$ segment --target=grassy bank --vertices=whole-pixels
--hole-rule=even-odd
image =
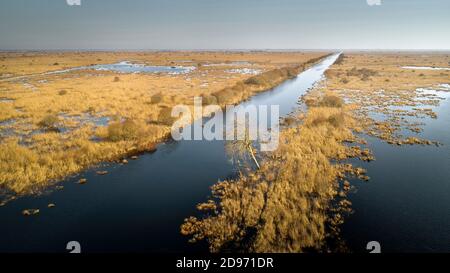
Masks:
[[[285,81],[296,77],[300,73],[319,61],[329,56],[329,54],[315,58],[313,58],[302,64],[289,66],[271,70],[249,78],[230,87],[225,88],[210,95],[204,98],[207,104],[218,104],[222,106],[236,104],[247,99],[252,96],[260,92],[266,91],[275,87]]]

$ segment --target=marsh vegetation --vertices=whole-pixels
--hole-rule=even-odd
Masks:
[[[105,161],[120,161],[125,157],[142,152],[154,150],[156,144],[166,139],[170,132],[170,127],[174,120],[170,114],[173,106],[179,104],[191,105],[193,96],[203,96],[207,103],[218,103],[222,105],[239,102],[256,93],[272,87],[292,76],[292,71],[300,71],[302,65],[324,53],[290,53],[250,52],[245,54],[229,52],[150,52],[123,52],[39,53],[2,53],[0,73],[4,75],[0,82],[1,97],[12,101],[0,105],[0,122],[15,121],[1,126],[0,187],[15,194],[30,194],[68,176]],[[226,63],[226,66],[200,66],[189,74],[151,73],[146,74],[120,73],[104,70],[70,70],[71,67],[84,67],[92,65],[92,59],[105,64],[116,63],[130,58],[146,65],[174,66],[183,64],[177,60],[190,60],[195,63]],[[253,75],[241,74],[230,74],[225,70],[250,66],[264,72],[260,79],[264,80],[263,84],[253,85],[244,82]],[[235,63],[243,59],[248,61]]]
[[[207,241],[211,252],[232,251],[257,252],[273,252],[348,251],[339,241],[339,229],[346,216],[352,209],[347,196],[352,187],[348,180],[353,177],[368,182],[370,178],[366,170],[348,163],[350,157],[369,162],[375,160],[371,150],[365,147],[367,141],[360,137],[361,133],[381,139],[392,145],[438,144],[438,142],[404,134],[405,130],[415,134],[420,134],[421,123],[414,119],[438,118],[429,107],[440,103],[440,99],[431,89],[450,91],[445,84],[448,80],[448,75],[430,71],[417,78],[413,72],[400,71],[399,65],[403,62],[421,61],[417,55],[384,55],[345,54],[327,73],[327,80],[301,99],[309,107],[307,111],[286,119],[280,138],[280,145],[277,151],[258,155],[261,159],[261,168],[242,172],[234,179],[221,181],[212,187],[212,199],[198,205],[199,214],[185,219],[181,227],[181,233],[190,237],[190,242]],[[434,56],[434,61],[442,56]]]

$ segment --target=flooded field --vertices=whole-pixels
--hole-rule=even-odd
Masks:
[[[427,118],[423,120],[424,124],[421,136],[439,142],[443,146],[392,146],[376,138],[365,136],[368,141],[368,147],[374,151],[375,161],[368,163],[352,162],[366,169],[371,178],[369,182],[365,183],[354,181],[350,181],[355,187],[355,192],[349,195],[353,204],[354,212],[344,224],[342,237],[346,239],[352,249],[358,252],[366,252],[365,244],[370,241],[379,241],[384,252],[448,252],[450,243],[450,219],[449,215],[450,207],[450,185],[449,181],[450,173],[450,121],[450,92],[437,92],[438,96],[445,98],[440,104],[432,109],[437,113],[438,119]]]
[[[366,170],[370,180],[364,181],[350,178],[350,184],[354,186],[348,195],[353,211],[343,223],[341,237],[347,242],[350,249],[357,252],[367,252],[366,243],[372,241],[379,242],[383,252],[448,252],[450,244],[449,228],[450,224],[449,211],[450,186],[448,182],[450,157],[450,103],[449,72],[442,72],[450,68],[437,69],[438,67],[419,66],[398,68],[397,63],[446,63],[449,56],[439,55],[388,55],[382,56],[374,54],[358,55],[347,54],[340,65],[336,65],[329,75],[328,87],[346,98],[347,103],[358,105],[357,115],[364,128],[358,134],[367,141],[365,147],[373,151],[374,159],[368,162],[353,159],[349,162]],[[350,72],[355,66],[363,67],[364,73],[372,76],[357,75]],[[361,77],[360,81],[351,77]]]

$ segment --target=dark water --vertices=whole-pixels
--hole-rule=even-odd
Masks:
[[[4,207],[0,207],[0,252],[65,252],[67,242],[76,240],[80,243],[83,252],[161,252],[206,251],[205,245],[190,245],[186,238],[180,235],[179,227],[185,217],[196,214],[195,204],[205,201],[210,193],[209,187],[219,180],[235,175],[235,169],[225,151],[223,141],[178,141],[160,145],[155,153],[144,155],[124,166],[115,164],[93,169],[62,182],[64,189],[39,196],[22,198],[9,203]],[[256,96],[243,104],[266,105],[280,105],[280,115],[285,116],[297,107],[298,98],[316,83],[322,79],[324,71],[335,61],[338,55],[333,55],[298,76],[269,91]],[[21,210],[31,208],[40,208],[40,215],[25,217],[21,215]],[[75,183],[81,177],[88,178],[88,183],[82,186]],[[110,174],[103,176],[95,175],[96,170],[108,170]],[[56,208],[47,208],[48,203],[56,203]]]
[[[382,252],[450,252],[450,93],[438,92],[438,96],[447,98],[437,107],[431,107],[438,115],[438,119],[427,118],[423,120],[426,124],[423,132],[418,136],[424,138],[441,142],[444,146],[439,147],[431,146],[393,146],[385,143],[375,138],[365,137],[369,141],[369,146],[374,152],[376,160],[370,163],[352,162],[367,169],[371,178],[369,182],[363,182],[356,180],[350,181],[356,188],[358,192],[348,195],[353,204],[354,214],[349,217],[343,227],[343,237],[354,251],[365,251],[367,241],[379,241]]]

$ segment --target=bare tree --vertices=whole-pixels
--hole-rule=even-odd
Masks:
[[[250,139],[248,129],[246,129],[245,132],[243,139],[234,140],[227,143],[226,148],[229,153],[239,161],[242,160],[245,162],[245,158],[248,154],[253,161],[258,169],[260,169],[260,165],[256,157],[256,151],[253,145],[253,141],[251,140]]]

